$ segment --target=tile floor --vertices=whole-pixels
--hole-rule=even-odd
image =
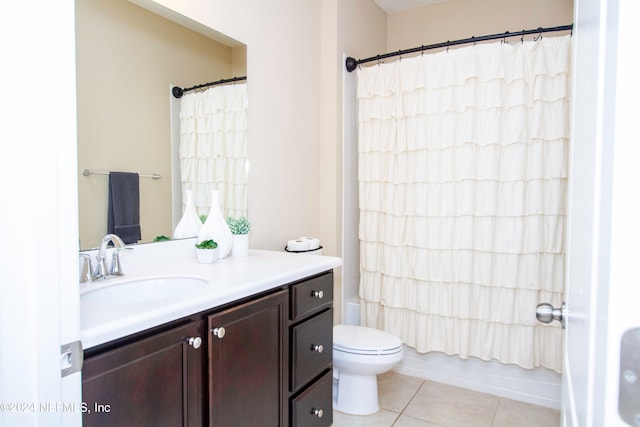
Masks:
[[[375,414],[367,416],[353,416],[333,410],[333,427],[365,426],[370,427],[530,427],[560,427],[560,411],[549,409],[465,389],[389,372],[378,377],[380,410]]]

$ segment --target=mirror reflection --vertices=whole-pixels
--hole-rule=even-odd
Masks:
[[[184,203],[190,191],[195,210],[200,215],[208,215],[211,205],[212,191],[217,191],[217,195],[224,218],[230,216],[235,218],[247,216],[247,105],[248,107],[246,79],[236,78],[217,81],[185,89],[174,87],[171,92],[180,100],[179,113],[172,113],[172,117],[178,116],[180,134],[171,139],[180,143],[174,158],[174,164],[180,171],[180,179],[175,182],[174,201],[180,193]],[[184,208],[174,212],[174,218],[179,217]],[[234,84],[228,84],[230,79]]]
[[[139,177],[139,211],[141,234],[140,242],[151,242],[158,236],[171,236],[182,211],[182,190],[179,142],[180,136],[179,100],[171,95],[171,87],[179,86],[184,88],[246,74],[246,46],[226,39],[224,44],[184,27],[124,0],[76,0],[76,51],[77,73],[79,224],[81,249],[96,247],[107,231],[109,172],[131,172],[149,176],[160,175],[160,179]],[[226,186],[226,179],[218,172],[215,185],[235,203],[231,211],[222,206],[225,215],[235,215],[239,199],[243,201],[246,213],[246,181],[244,191],[230,191]],[[105,174],[83,175],[84,168]],[[246,158],[243,170],[246,177]],[[219,159],[224,161],[222,152]]]

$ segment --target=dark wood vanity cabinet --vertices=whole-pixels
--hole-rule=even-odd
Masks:
[[[212,315],[208,317],[209,341],[209,426],[287,426],[287,414],[284,403],[286,399],[286,373],[288,365],[287,348],[287,326],[288,292],[284,290]]]
[[[190,316],[86,351],[83,372],[83,401],[87,407],[82,419],[85,426],[114,426],[119,425],[152,426],[327,426],[332,424],[332,330],[333,272],[327,272],[235,303]]]
[[[204,320],[192,322],[86,358],[82,369],[83,422],[83,426],[201,426],[203,422],[203,372],[206,349],[204,342]]]
[[[328,426],[332,424],[332,371],[333,321],[333,273],[327,273],[291,285],[290,290],[290,366],[290,421],[292,426]]]

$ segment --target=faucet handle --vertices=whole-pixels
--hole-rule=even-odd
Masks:
[[[96,261],[97,259],[97,265],[94,272],[94,275],[96,279],[102,279],[107,277],[108,275],[108,270],[106,260],[107,259],[103,256],[98,255]]]
[[[113,251],[113,253],[111,265],[109,272],[110,275],[115,276],[120,276],[124,275],[121,265],[119,257],[119,253],[121,249],[117,249]]]
[[[91,282],[96,279],[95,274],[94,276],[91,260],[91,256],[88,254],[79,254],[81,261],[82,265],[80,277],[80,283],[87,283]]]

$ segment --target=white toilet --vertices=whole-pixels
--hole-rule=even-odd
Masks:
[[[378,398],[377,375],[392,369],[402,359],[403,349],[401,339],[389,333],[375,329],[362,326],[344,325],[335,325],[333,329],[333,371],[334,382],[333,397],[334,409],[350,414],[365,415],[374,413],[379,410]]]

